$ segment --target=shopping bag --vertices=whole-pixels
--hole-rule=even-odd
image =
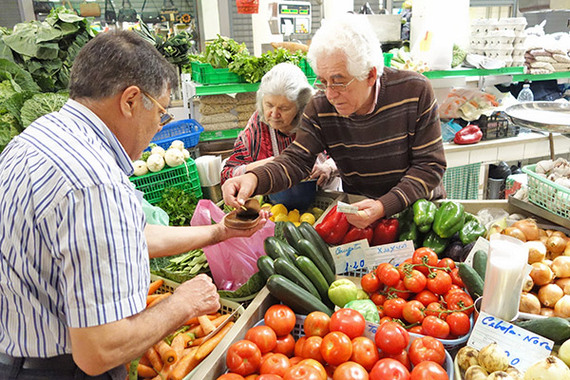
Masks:
[[[89,2],[84,2],[80,4],[80,15],[83,17],[99,17],[101,14],[101,9],[98,3],[93,2],[87,3]]]
[[[231,238],[220,243],[208,246],[203,248],[205,254],[215,283],[219,290],[235,290],[246,282],[252,275],[258,271],[257,264],[257,259],[264,254],[263,244],[266,237],[274,235],[274,223],[271,221],[267,221],[266,225],[249,238]],[[210,200],[203,199],[198,202],[191,221],[191,226],[208,225],[221,222],[225,214],[220,208]]]

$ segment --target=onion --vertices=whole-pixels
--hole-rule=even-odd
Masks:
[[[557,358],[553,356],[550,356],[545,359],[540,360],[527,369],[525,373],[524,380],[539,380],[570,379],[570,370],[562,360]]]
[[[564,296],[564,292],[558,285],[552,284],[548,284],[541,287],[538,292],[538,298],[541,304],[547,307],[552,307]]]
[[[501,371],[498,371],[491,373],[487,378],[486,380],[513,380],[513,379],[507,372]]]
[[[568,365],[570,364],[570,339],[564,342],[560,347],[558,351],[558,357],[562,360]]]
[[[528,263],[531,264],[535,262],[539,262],[545,259],[547,251],[545,244],[537,240],[535,241],[528,241],[524,244],[529,250]]]
[[[547,237],[546,231],[544,229],[540,228],[539,227],[538,232],[539,238],[545,236],[543,237]]]
[[[548,239],[548,237],[546,236],[541,236],[539,239],[539,241],[546,245],[546,243]]]
[[[555,284],[562,288],[564,292],[564,294],[570,294],[570,278],[562,278],[555,280]]]
[[[523,232],[527,241],[531,241],[539,239],[539,234],[538,227],[535,220],[528,218],[527,219],[521,220],[513,223],[512,227],[517,228]]]
[[[522,292],[520,299],[519,310],[521,312],[535,314],[540,314],[541,305],[539,299],[533,294],[525,292]]]
[[[567,237],[565,233],[561,231],[555,230],[553,230],[550,236],[558,236],[563,238],[566,239]]]
[[[533,288],[534,284],[534,283],[530,275],[527,275],[525,280],[524,280],[522,292],[528,292]]]
[[[565,295],[557,301],[554,308],[554,314],[559,317],[566,318],[570,317],[570,295]]]
[[[551,268],[556,276],[556,277],[560,278],[563,278],[570,277],[570,256],[559,256],[554,259],[552,263]]]
[[[540,313],[540,315],[548,317],[553,317],[555,316],[554,311],[554,309],[550,308],[541,308]]]
[[[570,256],[570,241],[569,239],[567,243],[564,251],[563,254],[567,256]]]
[[[554,254],[562,254],[564,251],[566,247],[566,239],[560,236],[556,235],[551,235],[547,240],[546,244],[545,244],[548,251]]]
[[[463,346],[457,353],[456,359],[459,366],[462,370],[466,371],[469,367],[478,365],[479,364],[477,359],[479,352],[478,350],[472,347],[468,346]]]
[[[506,352],[497,345],[497,343],[493,342],[480,350],[478,357],[478,361],[485,370],[490,373],[497,371],[503,371],[507,369],[509,364],[508,358]]]
[[[523,380],[523,373],[522,373],[516,368],[512,366],[509,366],[507,370],[505,372],[510,375],[513,380]]]
[[[465,380],[486,380],[488,375],[487,371],[479,365],[477,365],[469,367],[465,373]]]
[[[502,232],[502,234],[516,238],[524,242],[526,242],[526,238],[523,232],[519,229],[513,226],[505,228]]]
[[[551,282],[554,278],[554,274],[550,268],[542,262],[537,263],[533,263],[532,266],[533,267],[530,273],[530,275],[533,280],[534,284],[540,286],[545,285]]]

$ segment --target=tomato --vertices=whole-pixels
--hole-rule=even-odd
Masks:
[[[403,309],[406,304],[405,300],[401,298],[392,298],[385,301],[383,305],[384,314],[392,318],[398,319],[402,318]]]
[[[445,308],[441,303],[437,302],[431,302],[426,308],[424,312],[426,316],[433,316],[437,317],[441,319],[445,319],[447,317],[447,313],[445,313],[446,309]]]
[[[414,269],[408,274],[404,277],[403,282],[406,289],[418,294],[420,292],[425,288],[427,282],[427,278],[423,273],[419,271]]]
[[[411,258],[407,259],[398,266],[397,268],[400,274],[400,279],[403,280],[406,275],[410,273],[413,269],[413,263]]]
[[[452,284],[452,280],[449,274],[442,270],[437,270],[428,276],[427,283],[427,289],[431,291],[435,294],[442,295],[448,292]]]
[[[378,265],[378,266],[375,270],[376,275],[379,279],[380,276],[380,273],[384,267],[390,265],[390,264],[385,262]]]
[[[385,302],[386,298],[385,294],[375,293],[371,295],[370,298],[376,305],[381,305]]]
[[[312,366],[308,365],[303,365],[299,364],[289,368],[283,377],[283,380],[322,380],[321,375],[317,369]]]
[[[272,355],[265,360],[261,365],[259,371],[260,374],[276,374],[280,376],[283,376],[287,370],[291,365],[288,357],[282,354],[277,353]]]
[[[269,353],[262,354],[261,361],[260,360],[260,365],[262,365],[264,361],[272,355],[275,353],[272,352],[267,352]]]
[[[411,370],[411,363],[409,357],[408,351],[405,349],[400,352],[401,353],[387,355],[386,357],[388,357],[394,359],[398,361],[402,364],[409,370]]]
[[[437,264],[436,266],[442,268],[448,268],[449,270],[450,271],[456,267],[455,262],[450,258],[442,258]]]
[[[379,322],[379,325],[381,325],[387,322],[392,322],[393,320],[393,318],[386,316],[385,316],[381,318]]]
[[[378,276],[379,279],[381,283],[386,285],[388,286],[392,286],[396,285],[399,280],[400,282],[400,274],[396,268],[391,264],[388,264],[382,268]]]
[[[267,326],[262,325],[253,327],[246,332],[245,339],[251,341],[257,345],[260,350],[262,354],[269,352],[274,349],[277,343],[277,337],[273,329]]]
[[[446,321],[449,325],[451,334],[456,336],[460,336],[464,335],[468,333],[470,329],[470,321],[468,315],[463,312],[454,312],[449,314]]]
[[[466,292],[462,291],[456,291],[447,295],[446,295],[445,299],[447,303],[447,308],[450,310],[460,310],[469,315],[473,312],[474,308],[473,303],[474,305],[473,299]]]
[[[243,376],[237,374],[231,373],[227,373],[218,377],[216,380],[244,380]]]
[[[406,367],[398,361],[394,359],[388,358],[383,358],[378,361],[374,366],[370,374],[370,380],[410,380],[410,373]]]
[[[258,376],[257,376],[256,380],[282,380],[282,377],[278,375],[274,374],[263,374]]]
[[[465,285],[459,275],[459,268],[455,267],[457,268],[452,269],[451,273],[449,274],[451,275],[453,284],[455,284],[462,288],[465,288]]]
[[[302,365],[306,365],[311,366],[318,370],[319,373],[322,379],[322,380],[326,380],[327,378],[327,373],[325,367],[319,362],[313,359],[304,359],[298,364]]]
[[[295,356],[289,359],[291,367],[297,364],[303,360],[307,360],[299,356]]]
[[[434,316],[427,316],[422,323],[422,327],[424,334],[434,337],[442,339],[446,339],[449,335],[450,329],[449,325],[443,320]]]
[[[439,261],[437,254],[431,249],[426,247],[422,247],[415,250],[413,254],[412,259],[413,264],[426,264],[430,266],[436,266]],[[430,272],[427,266],[418,266],[414,268],[426,275]]]
[[[364,275],[361,279],[361,287],[365,292],[372,293],[376,292],[380,289],[381,283],[375,272],[374,271]]]
[[[264,317],[265,325],[271,327],[275,332],[277,336],[284,336],[290,333],[293,329],[295,325],[296,321],[296,317],[293,311],[287,306],[278,304],[279,305],[272,305],[265,313]]]
[[[445,350],[443,344],[435,338],[430,336],[425,336],[415,339],[411,344],[409,350],[409,356],[411,361],[414,366],[423,361],[429,360],[437,363],[441,365],[445,362]]]
[[[383,306],[379,305],[377,305],[378,315],[379,313],[379,318],[383,318],[385,315],[384,309]]]
[[[404,284],[403,280],[399,280],[397,284],[393,286],[388,289],[388,295],[395,295],[395,296],[403,299],[406,300],[411,296],[411,291],[407,290]]]
[[[295,343],[294,337],[290,334],[283,336],[277,337],[275,349],[274,347],[273,352],[283,354],[288,357],[292,357],[294,355]]]
[[[370,371],[374,365],[379,359],[378,349],[374,341],[366,337],[360,336],[362,337],[357,337],[352,340],[352,354],[350,360],[357,363],[361,365],[368,371]]]
[[[229,370],[240,375],[245,376],[253,373],[257,371],[260,365],[261,359],[261,352],[255,343],[247,340],[241,340],[232,344],[227,351],[226,360],[226,364]]]
[[[305,343],[303,344],[301,357],[305,359],[313,359],[318,361],[322,363],[323,359],[320,350],[323,338],[317,336],[313,336],[306,339]]]
[[[375,343],[384,353],[391,354],[397,354],[406,348],[410,339],[409,334],[403,327],[403,326],[396,322],[387,322],[379,326],[375,334]]]
[[[352,339],[363,334],[365,327],[365,320],[361,313],[355,310],[347,308],[342,308],[333,313],[331,317],[330,326],[330,331],[340,331],[344,333],[351,339]]]
[[[306,336],[303,336],[299,338],[295,344],[294,349],[294,356],[298,357],[302,357],[302,352],[303,346],[307,338]]]
[[[402,313],[403,318],[409,323],[412,324],[419,322],[422,322],[424,318],[424,314],[423,310],[424,308],[423,304],[419,301],[415,300],[411,300],[406,303],[403,308]]]
[[[438,364],[430,361],[426,361],[417,365],[412,371],[411,376],[411,380],[449,380],[449,377],[445,370]]]
[[[342,332],[338,331],[332,331],[323,338],[320,349],[322,357],[328,364],[335,366],[339,365],[344,362],[349,360],[352,354],[352,343],[350,338]]]
[[[426,307],[431,303],[434,302],[438,302],[439,298],[432,292],[428,290],[423,290],[413,298],[419,301]]]
[[[359,364],[351,361],[349,361],[339,365],[334,371],[333,376],[333,380],[369,380],[369,375],[365,368]]]
[[[423,332],[422,326],[420,325],[416,325],[418,326],[414,326],[408,329],[408,332],[411,333],[425,335]]]
[[[258,380],[256,379],[260,376],[257,374],[252,374],[247,376],[243,379],[246,380]]]
[[[330,324],[330,318],[325,312],[315,311],[308,314],[304,322],[304,331],[306,336],[318,336],[323,337],[329,332]]]

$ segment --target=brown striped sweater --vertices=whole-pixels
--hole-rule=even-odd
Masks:
[[[418,73],[385,68],[380,80],[380,89],[374,110],[366,115],[340,116],[322,92],[315,95],[305,110],[301,127],[297,133],[295,141],[272,162],[251,171],[258,177],[257,194],[267,194],[283,190],[299,182],[308,176],[318,153],[326,150],[335,161],[343,182],[343,190],[348,193],[359,194],[382,202],[387,216],[397,213],[420,198],[435,199],[445,196],[442,184],[442,177],[446,168],[446,164],[436,100],[428,79]]]

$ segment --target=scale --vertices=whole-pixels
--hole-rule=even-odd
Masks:
[[[282,34],[289,37],[292,34],[307,34],[311,33],[311,19],[312,13],[311,6],[311,2],[307,1],[278,1],[270,3],[271,11],[271,16],[269,23],[272,34]]]

